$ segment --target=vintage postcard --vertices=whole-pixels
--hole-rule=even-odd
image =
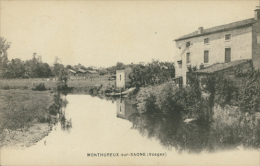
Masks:
[[[179,1],[175,0],[163,1],[94,1],[72,0],[61,1],[57,0],[0,0],[0,165],[49,165],[145,165],[208,166],[245,165],[256,166],[260,164],[260,19],[260,0],[240,1],[212,1],[208,0],[198,1]]]

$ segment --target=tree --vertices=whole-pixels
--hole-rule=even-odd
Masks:
[[[155,84],[161,84],[168,81],[170,78],[174,76],[174,72],[175,72],[173,63],[169,62],[159,62],[158,60],[154,60],[150,63],[145,64],[143,63],[142,63],[130,65],[132,69],[132,71],[129,76],[129,77],[136,86],[140,86],[148,84],[154,85]]]
[[[55,59],[53,71],[54,76],[58,77],[61,71],[65,69],[64,68],[63,64],[58,63],[62,61],[57,57],[55,57]]]
[[[58,78],[57,89],[60,90],[66,90],[67,88],[67,83],[69,76],[67,70],[63,68],[63,70],[62,68],[59,72]]]
[[[108,67],[106,70],[111,74],[116,74],[117,67],[115,66],[110,66],[112,67]]]
[[[66,65],[66,69],[72,69],[72,66],[70,65]]]
[[[10,71],[12,75],[11,77],[14,78],[18,78],[22,77],[25,71],[25,67],[23,62],[18,58],[14,59],[12,59],[10,64],[9,65],[9,71]]]
[[[125,65],[121,62],[117,62],[116,67],[117,71],[119,69],[122,69]]]
[[[8,70],[8,65],[9,61],[8,58],[7,51],[10,47],[11,43],[6,41],[6,39],[2,37],[0,37],[0,77],[4,77],[8,76],[6,72],[10,72]]]

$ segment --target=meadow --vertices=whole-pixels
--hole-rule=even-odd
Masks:
[[[48,123],[52,120],[49,114],[49,107],[53,102],[53,96],[46,91],[42,92],[29,90],[0,90],[0,142],[2,142],[8,134],[8,139],[12,139],[15,135],[16,131],[22,131],[22,132],[27,130],[36,123]]]
[[[58,81],[55,79],[42,79],[39,78],[35,79],[4,79],[0,80],[0,89],[8,90],[11,89],[32,89],[34,83],[44,83],[46,89],[53,89],[57,87],[57,85]],[[92,78],[86,79],[88,78],[82,79],[70,79],[68,82],[68,87],[75,87],[73,88],[83,87],[98,86],[102,84],[105,85],[114,85],[115,83],[115,81],[110,81],[105,77],[98,77],[96,78]]]

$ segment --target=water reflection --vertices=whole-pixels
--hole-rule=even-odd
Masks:
[[[213,133],[212,128],[198,121],[193,121],[189,123],[185,123],[163,115],[156,112],[144,113],[139,113],[133,105],[133,103],[127,99],[102,100],[97,97],[92,97],[89,95],[67,95],[68,105],[62,109],[56,124],[48,135],[34,146],[22,150],[12,149],[7,149],[1,150],[1,165],[39,165],[40,162],[43,165],[87,165],[92,162],[95,165],[104,165],[105,162],[109,165],[124,165],[126,160],[131,165],[154,165],[155,162],[158,165],[191,165],[195,162],[200,161],[205,162],[200,165],[205,165],[211,162],[213,157],[207,154],[194,156],[184,154],[180,155],[176,155],[176,151],[171,149],[176,149],[180,153],[187,151],[198,153],[204,151],[216,150],[216,147],[226,147],[227,144],[232,145],[232,139],[223,139],[226,143],[218,144],[219,137],[215,137]],[[133,157],[129,156],[116,158],[104,157],[100,158],[94,157],[87,157],[87,153],[120,153],[124,154],[137,152],[154,153],[167,153],[167,157]],[[241,165],[249,165],[248,160],[259,164],[259,160],[255,160],[259,154],[254,152],[245,155],[245,151],[240,151],[243,153],[233,161]],[[220,161],[226,161],[226,159],[238,155],[233,152],[228,155],[225,153],[221,153],[222,157],[218,154],[215,158],[214,164],[218,166]],[[110,103],[115,100],[114,104]]]
[[[133,104],[129,99],[123,98],[117,98],[114,100],[116,100],[117,116],[118,118],[127,119],[125,120],[130,120],[130,117],[132,114],[137,112],[137,109],[131,105]]]
[[[66,131],[66,132],[70,133],[72,126],[72,121],[70,117],[70,119],[66,118],[66,108],[68,104],[68,102],[66,98],[66,94],[62,96],[61,95],[57,95],[60,97],[60,100],[55,100],[58,101],[59,101],[61,106],[58,112],[58,121],[56,121],[56,123],[60,123],[61,129],[62,131]],[[58,104],[58,102],[55,103]]]
[[[239,135],[235,135],[233,130],[230,128],[218,128],[214,127],[215,122],[210,123],[209,121],[195,120],[188,122],[184,122],[180,115],[166,115],[155,111],[157,110],[152,110],[145,112],[138,112],[137,108],[133,107],[133,103],[129,99],[121,98],[117,98],[116,101],[117,114],[117,118],[121,118],[132,122],[132,129],[138,130],[141,135],[150,139],[155,138],[159,141],[161,145],[170,150],[173,148],[179,153],[199,153],[203,152],[210,153],[218,151],[229,150],[233,150],[238,149],[240,145],[244,145]]]

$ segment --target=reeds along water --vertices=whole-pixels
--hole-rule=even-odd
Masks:
[[[213,121],[208,121],[194,120],[187,123],[180,119],[173,119],[160,113],[151,112],[149,113],[135,113],[131,115],[130,120],[134,126],[132,128],[137,130],[143,135],[150,138],[155,138],[159,140],[162,145],[168,148],[175,148],[179,153],[184,152],[193,153],[210,152],[214,152],[226,150],[234,150],[242,147],[246,149],[259,149],[260,144],[260,119],[254,115],[239,113],[238,109],[234,107],[223,108],[215,106],[214,109],[214,114]]]

